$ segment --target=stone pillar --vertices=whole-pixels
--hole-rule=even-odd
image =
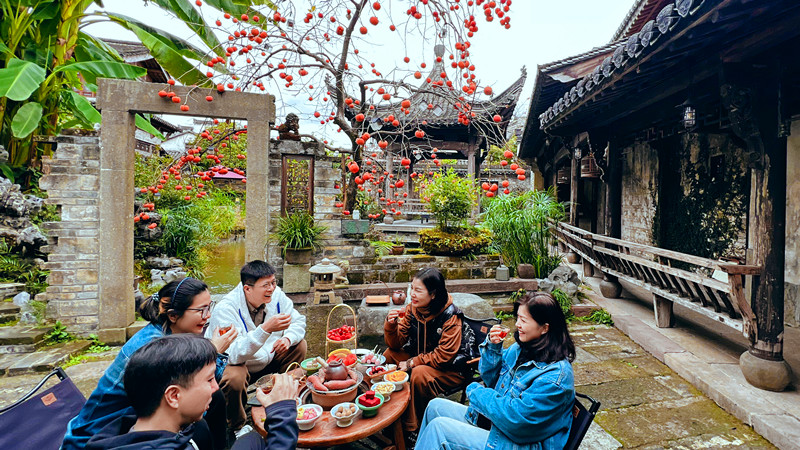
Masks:
[[[103,342],[123,343],[126,339],[125,328],[135,320],[133,278],[133,247],[134,225],[133,219],[134,185],[135,124],[134,115],[129,110],[115,110],[112,104],[103,109],[103,122],[100,138],[100,164],[99,215],[102,226],[99,233],[99,245],[100,249],[99,268],[100,328],[98,335]]]
[[[270,224],[269,197],[269,121],[262,119],[248,119],[247,190],[245,244],[245,261],[260,260],[267,260],[268,230]]]
[[[43,175],[38,185],[49,194],[45,202],[60,206],[60,221],[43,223],[41,227],[48,235],[50,244],[42,249],[49,254],[45,268],[50,271],[46,293],[48,318],[60,320],[71,332],[84,336],[97,332],[99,325],[100,302],[98,281],[99,277],[99,209],[98,205],[100,178],[100,152],[99,141],[96,133],[88,133],[88,136],[58,136],[57,147],[52,156],[43,158]]]
[[[745,328],[752,347],[740,357],[740,366],[747,381],[758,388],[781,392],[791,382],[791,369],[783,358],[785,234],[786,200],[786,172],[787,140],[780,132],[782,95],[781,64],[775,59],[755,63],[729,65],[725,67],[726,84],[721,87],[722,104],[728,109],[733,131],[745,141],[757,160],[751,176],[751,198],[749,215],[748,246],[752,251],[754,260],[747,263],[762,266],[762,272],[753,288],[754,292],[751,304],[756,320],[756,330]]]
[[[467,171],[467,175],[473,179],[477,179],[476,162],[476,152],[474,147],[471,145],[467,151],[467,160],[468,166]]]

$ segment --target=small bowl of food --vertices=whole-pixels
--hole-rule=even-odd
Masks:
[[[396,370],[397,365],[391,364],[386,364],[384,365],[378,365],[371,367],[367,368],[365,372],[366,377],[372,382],[382,381],[383,375],[384,373]]]
[[[313,375],[322,367],[320,363],[316,361],[316,357],[311,358],[304,359],[300,364],[301,368],[305,370],[307,375]]]
[[[359,411],[359,410],[355,403],[349,402],[345,402],[335,405],[331,410],[331,416],[336,419],[337,426],[344,428],[352,425]]]
[[[322,415],[322,407],[315,404],[304,404],[297,407],[297,423],[300,430],[304,431],[311,430],[315,425],[317,421]]]
[[[394,383],[383,381],[385,382],[380,382],[373,384],[371,390],[382,395],[385,402],[389,402],[391,394],[396,390]]]
[[[378,365],[381,365],[385,363],[386,359],[384,355],[376,354],[371,352],[367,354],[360,357],[360,363],[365,366],[370,367]]]
[[[409,373],[402,371],[395,371],[384,375],[384,381],[390,382],[395,385],[395,391],[399,391],[402,390],[409,379]]]
[[[377,415],[379,409],[385,402],[382,395],[373,391],[367,391],[367,392],[357,397],[356,404],[361,411],[364,418],[368,418]]]

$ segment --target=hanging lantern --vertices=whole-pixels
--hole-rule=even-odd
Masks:
[[[594,157],[593,153],[589,153],[589,154],[581,159],[581,178],[599,178],[602,172],[598,166]]]
[[[556,179],[557,184],[570,184],[570,169],[569,167],[565,167],[563,168],[558,170],[557,175],[557,181]]]
[[[688,102],[684,104],[683,113],[683,122],[684,126],[687,130],[693,128],[696,124],[697,117],[696,116],[696,111],[692,104],[691,106]]]

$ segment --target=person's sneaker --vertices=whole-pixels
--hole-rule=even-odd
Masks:
[[[242,436],[252,431],[254,431],[253,430],[252,426],[248,425],[244,425],[240,430],[234,432],[235,438],[238,439]]]

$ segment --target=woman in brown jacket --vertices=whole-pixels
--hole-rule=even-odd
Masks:
[[[410,372],[410,405],[403,417],[403,426],[405,431],[412,432],[416,431],[429,401],[448,388],[462,384],[465,378],[460,368],[462,362],[466,357],[461,349],[462,337],[461,311],[453,304],[445,286],[445,280],[439,269],[427,268],[419,271],[414,277],[411,284],[411,302],[403,309],[392,310],[388,313],[384,326],[385,340],[389,348],[384,354],[388,363],[397,364],[399,369]]]

